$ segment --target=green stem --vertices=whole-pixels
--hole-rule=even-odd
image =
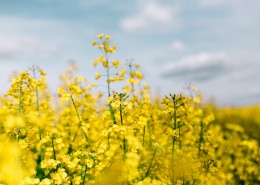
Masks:
[[[124,152],[123,159],[125,162],[126,157],[127,147],[127,141],[125,137],[123,139],[123,150]]]
[[[143,128],[143,143],[142,143],[144,147],[145,137],[145,125]]]
[[[22,94],[23,96],[22,91],[22,82],[19,82],[19,103],[18,110],[18,114],[21,115],[22,103]]]
[[[19,82],[19,101],[18,112],[19,116],[21,116],[22,102],[22,98],[23,94],[22,91],[22,82]],[[17,130],[17,141],[19,144],[19,137],[20,131],[20,127],[18,127]]]
[[[40,162],[44,161],[43,160],[43,151],[41,142],[42,138],[42,134],[40,126],[38,127],[38,131],[40,142]],[[35,89],[36,99],[36,111],[38,112],[38,116],[40,116],[39,105],[39,95],[38,88],[36,85]],[[34,72],[34,79],[35,77],[35,70]]]
[[[178,127],[179,133],[178,132],[179,136],[179,149],[183,148],[182,147],[181,138],[180,139],[181,135],[181,129],[180,125],[179,127],[180,123],[178,123]]]
[[[118,124],[116,123],[115,114],[113,108],[110,102],[109,103],[109,107],[111,115],[112,121],[113,119],[114,124]]]
[[[131,82],[132,94],[133,98],[135,96],[134,92],[135,92],[134,84],[132,83]],[[130,70],[130,74],[131,74],[133,70],[132,69],[132,63],[130,63],[129,66]]]
[[[151,160],[149,166],[145,175],[145,179],[150,173],[150,171],[154,158],[155,158],[156,148],[153,153],[153,155]]]
[[[203,122],[200,122],[200,135],[198,149],[198,157],[200,157],[201,151],[201,146],[204,139],[204,135],[203,131],[204,127]]]
[[[109,98],[111,96],[110,87],[110,79],[109,68],[108,66],[106,71],[107,73],[107,84],[108,94]],[[108,62],[108,61],[107,60],[107,62]]]
[[[120,121],[121,121],[121,125],[123,125],[123,115],[122,115],[123,110],[122,110],[122,103],[120,102],[120,107],[119,110],[120,110]],[[120,100],[121,101],[121,100]]]
[[[73,142],[75,142],[78,132],[80,128],[82,122],[79,115],[78,110],[76,106],[75,102],[72,96],[72,94],[70,97],[72,101],[74,108],[76,112],[77,117],[79,121],[78,127],[76,132],[74,136]]]
[[[111,97],[111,93],[110,84],[111,83],[110,80],[109,65],[108,65],[106,69],[106,71],[107,75],[106,73],[107,79],[107,85],[108,97]],[[113,119],[114,124],[116,124],[115,114],[111,104],[109,101],[109,107],[111,115],[112,121]],[[105,59],[108,64],[109,64],[109,60],[106,52],[105,55]]]
[[[171,168],[172,174],[172,185],[176,184],[174,182],[174,157],[175,143],[175,137],[176,136],[172,137],[172,159],[171,163],[173,164],[171,164],[172,170]]]
[[[38,130],[40,142],[40,164],[43,160],[43,151],[41,141],[42,139],[40,126],[39,128],[39,132]]]
[[[85,183],[86,175],[88,166],[87,168],[87,165],[85,165],[85,168],[82,180],[82,185],[86,184]]]
[[[53,152],[54,160],[56,160],[56,154],[54,144],[54,136],[51,137],[52,141],[52,146]]]
[[[173,128],[174,126],[174,131],[176,131],[177,127],[177,105],[176,96],[174,93],[174,96],[172,98],[174,105],[174,116],[173,114],[174,118],[173,116],[174,120],[174,123]],[[172,184],[174,185],[175,181],[174,183],[174,155],[175,145],[176,137],[175,134],[172,138],[173,141],[171,142],[173,142],[172,147]]]

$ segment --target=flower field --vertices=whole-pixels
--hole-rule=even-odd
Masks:
[[[92,45],[101,51],[101,56],[94,61],[94,66],[101,70],[96,73],[96,82],[93,83],[76,74],[77,66],[73,63],[66,72],[61,75],[61,84],[56,95],[51,95],[46,84],[46,73],[38,67],[33,67],[13,77],[11,86],[7,93],[0,100],[0,184],[11,185],[52,185],[56,184],[81,185],[95,184],[100,185],[147,185],[151,184],[166,185],[182,185],[260,184],[259,155],[259,146],[257,134],[260,125],[254,124],[254,131],[250,130],[250,122],[259,123],[259,107],[243,109],[243,116],[234,116],[231,110],[215,110],[209,106],[205,106],[201,104],[202,97],[195,87],[189,87],[190,97],[183,94],[170,94],[161,99],[152,97],[147,84],[143,83],[144,76],[140,71],[140,66],[129,61],[126,66],[121,66],[119,60],[110,60],[112,54],[116,52],[117,47],[111,44],[111,39],[109,35],[99,34]],[[102,80],[106,85],[106,92],[97,93],[98,85]],[[123,85],[121,90],[114,91],[113,86],[118,82]]]

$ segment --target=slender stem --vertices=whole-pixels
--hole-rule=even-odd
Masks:
[[[53,152],[54,160],[56,160],[56,154],[54,144],[54,137],[52,136],[51,140],[52,138],[52,146]]]
[[[143,143],[142,143],[144,147],[145,137],[145,125],[143,128]]]
[[[38,131],[40,143],[40,162],[44,161],[43,160],[43,151],[41,142],[42,138],[42,132],[40,126],[38,126]],[[37,84],[35,88],[36,102],[36,111],[38,112],[38,116],[40,116],[39,101],[39,93]],[[35,68],[33,68],[33,75],[36,80]]]
[[[73,142],[75,142],[77,135],[81,125],[81,121],[82,122],[79,115],[78,110],[76,106],[75,102],[72,96],[72,94],[70,97],[72,101],[74,108],[76,112],[77,117],[79,121],[78,127],[76,132],[74,136]]]
[[[74,100],[72,96],[73,95],[70,96],[74,107],[76,112],[77,117],[81,125],[81,120],[79,114],[79,113]]]
[[[111,96],[110,87],[110,79],[109,68],[108,66],[106,70],[107,74],[107,82],[108,96],[110,97]],[[107,60],[107,62],[108,62],[108,61]]]
[[[175,134],[172,138],[172,184],[174,185],[175,181],[174,183],[174,155],[175,145],[176,137]],[[174,116],[173,114],[174,118],[173,116],[174,120],[174,123],[173,128],[174,126],[174,131],[176,131],[177,127],[177,105],[176,96],[174,93],[174,96],[172,98],[174,105]]]
[[[134,97],[135,87],[134,89],[134,85],[135,84],[131,83],[132,93],[133,98]],[[132,67],[132,63],[129,64],[130,72],[130,76],[133,70]]]
[[[39,131],[38,131],[40,142],[40,164],[43,160],[43,151],[41,141],[42,139],[41,130],[39,126]]]
[[[85,166],[84,175],[83,174],[82,185],[84,185],[85,184],[86,174],[88,168],[86,164]]]
[[[198,157],[200,157],[201,151],[201,145],[203,141],[203,135],[204,137],[203,128],[204,126],[202,121],[200,124],[200,135],[198,149]]]
[[[108,65],[106,67],[106,72],[107,80],[107,84],[108,96],[110,97],[111,96],[110,87],[110,80],[109,65],[109,59],[107,53],[105,53],[105,60]]]
[[[171,168],[172,174],[172,185],[174,185],[174,157],[175,143],[175,137],[176,136],[172,137],[172,159],[171,164],[172,170]]]
[[[179,149],[183,148],[182,147],[181,138],[181,130],[180,123],[178,123],[179,137]]]
[[[123,112],[121,99],[120,97],[120,105],[119,109],[120,113],[120,117],[121,125],[123,125],[123,117],[122,112]]]
[[[19,82],[19,101],[18,114],[21,115],[22,103],[22,94],[23,96],[22,91],[22,82]]]
[[[126,157],[127,147],[127,141],[125,137],[123,139],[123,150],[124,152],[123,159],[125,162]]]
[[[148,168],[146,173],[145,176],[146,177],[150,174],[150,170],[155,156],[156,150],[156,148],[153,153],[153,155]]]
[[[110,80],[109,65],[109,59],[107,53],[105,53],[105,60],[108,64],[108,66],[106,68],[107,84],[108,97],[111,97],[111,93],[110,84],[111,83]],[[109,101],[109,107],[111,115],[112,121],[113,119],[114,124],[116,124],[115,114],[111,104]]]
[[[114,110],[110,102],[109,103],[109,107],[111,115],[112,121],[113,119],[114,124],[118,124],[116,122]]]
[[[19,102],[18,111],[19,117],[21,115],[22,103],[23,94],[22,89],[22,82],[19,82]],[[20,131],[20,127],[18,127],[17,130],[17,141],[19,144],[19,137]]]

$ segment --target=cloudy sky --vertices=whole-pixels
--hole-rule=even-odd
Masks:
[[[159,88],[160,94],[171,92],[176,93],[182,91],[185,84],[191,83],[197,86],[207,98],[214,97],[215,101],[222,105],[244,105],[260,103],[260,37],[260,0],[183,0],[179,1],[167,0],[131,0],[127,1],[115,0],[22,0],[0,0],[0,91],[2,95],[10,84],[7,79],[12,71],[21,71],[34,64],[41,66],[48,74],[48,82],[52,91],[58,86],[60,73],[64,71],[68,65],[68,61],[75,60],[80,68],[80,74],[92,80],[95,72],[92,63],[94,58],[98,57],[101,53],[89,45],[99,32],[109,33],[113,38],[113,42],[117,44],[119,49],[115,56],[123,63],[128,59],[133,58],[136,63],[140,63],[147,82],[155,93]]]

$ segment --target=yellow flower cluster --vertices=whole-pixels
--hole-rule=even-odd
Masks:
[[[94,67],[101,62],[107,77],[108,96],[103,96],[103,92],[96,94],[95,84],[90,83],[86,78],[76,75],[77,67],[74,62],[65,73],[61,75],[61,85],[58,90],[57,95],[51,96],[46,85],[45,72],[35,66],[13,78],[11,87],[4,97],[0,98],[0,184],[11,185],[89,185],[93,184],[104,185],[130,184],[134,185],[203,184],[232,184],[259,184],[260,180],[259,163],[259,145],[257,140],[250,138],[241,126],[229,121],[224,125],[214,122],[215,117],[219,120],[221,113],[212,114],[214,110],[209,106],[203,106],[200,102],[202,97],[194,90],[195,94],[188,96],[181,94],[170,94],[161,99],[154,100],[149,93],[149,86],[141,82],[144,77],[139,70],[140,65],[129,62],[125,68],[120,69],[120,63],[116,60],[110,61],[108,56],[115,51],[116,47],[110,45],[111,36],[99,34],[93,44],[103,52],[101,57],[94,61]],[[112,83],[120,78],[125,83],[122,87],[122,91],[116,91],[112,89]],[[102,76],[101,71],[95,75],[97,80]]]

